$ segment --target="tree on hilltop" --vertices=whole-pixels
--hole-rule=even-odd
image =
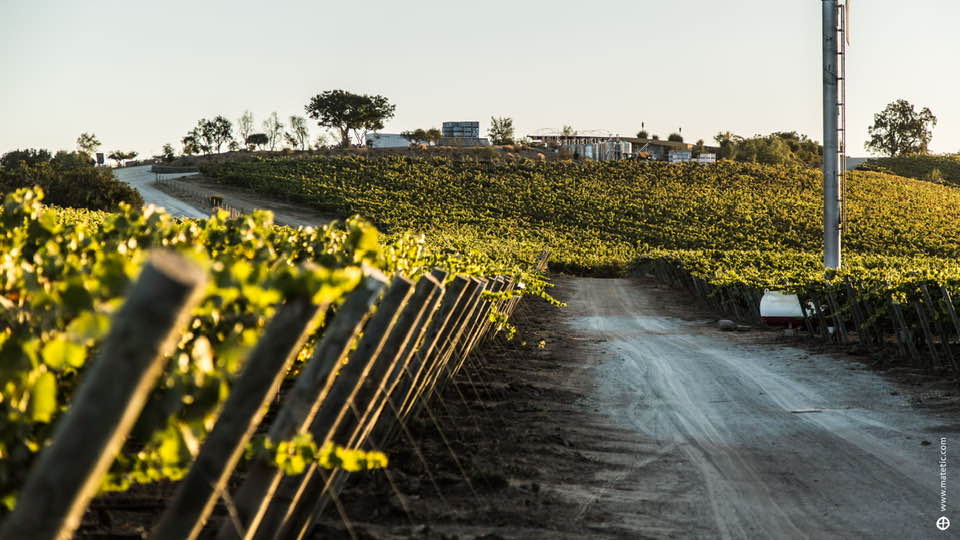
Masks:
[[[240,140],[245,142],[249,136],[253,133],[254,119],[253,114],[248,110],[246,110],[237,121],[237,131]]]
[[[436,144],[442,138],[442,134],[440,130],[436,128],[425,129],[419,128],[412,131],[405,131],[401,132],[401,136],[405,138],[412,143],[419,143]]]
[[[268,138],[268,141],[271,151],[275,150],[277,144],[280,140],[283,133],[284,124],[279,119],[277,112],[273,112],[263,123],[262,125],[264,132]]]
[[[212,121],[202,120],[201,124],[204,136],[210,147],[220,154],[222,145],[233,139],[232,130],[232,124],[229,120],[222,116],[218,115]]]
[[[117,167],[121,166],[123,161],[130,160],[136,157],[138,153],[134,151],[125,152],[119,151],[114,151],[107,156],[108,158],[117,162]]]
[[[289,117],[291,132],[287,134],[287,139],[291,146],[295,148],[299,147],[303,151],[307,150],[309,143],[309,132],[306,119],[303,116],[292,115]]]
[[[255,146],[261,149],[269,142],[269,138],[266,134],[262,133],[253,133],[248,136],[244,142],[249,146]]]
[[[874,124],[868,128],[870,138],[865,144],[866,148],[873,152],[887,155],[892,157],[907,154],[924,154],[929,152],[929,144],[932,138],[932,129],[937,123],[937,119],[929,109],[925,107],[917,113],[914,106],[904,99],[900,99],[887,105],[885,109],[874,116]]]
[[[350,135],[352,132],[360,145],[365,139],[367,132],[383,129],[385,122],[394,116],[396,107],[385,97],[380,95],[366,95],[356,94],[342,90],[328,90],[311,98],[305,109],[308,116],[318,121],[318,126],[338,129],[340,136],[340,147],[345,148],[350,146]]]
[[[0,168],[10,169],[15,168],[23,164],[29,166],[50,162],[53,156],[47,149],[30,149],[18,150],[20,149],[4,153],[0,160]]]
[[[78,138],[76,142],[78,151],[85,154],[92,159],[96,151],[101,145],[101,143],[93,133],[89,133],[83,132]]]
[[[513,144],[514,140],[514,134],[513,119],[509,117],[491,117],[491,124],[488,133],[488,135],[493,145],[502,145]]]
[[[195,127],[184,136],[181,141],[184,147],[183,153],[187,155],[198,153],[208,154],[215,150],[218,154],[224,145],[233,139],[231,122],[223,116],[219,115],[212,120],[200,119]]]
[[[419,128],[411,131],[401,131],[400,135],[406,139],[412,144],[426,143],[428,139],[427,138],[426,132],[423,128]]]

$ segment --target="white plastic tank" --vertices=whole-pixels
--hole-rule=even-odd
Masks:
[[[764,324],[782,326],[800,326],[803,322],[803,312],[797,295],[793,294],[788,294],[776,291],[766,290],[760,302],[760,311],[761,319]]]

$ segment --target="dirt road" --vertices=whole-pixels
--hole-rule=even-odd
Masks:
[[[596,389],[589,401],[621,425],[639,431],[642,442],[633,449],[633,464],[608,469],[606,487],[594,493],[594,505],[609,508],[634,506],[632,514],[620,514],[637,537],[770,538],[922,538],[953,537],[954,529],[942,533],[935,525],[941,515],[954,518],[952,497],[960,497],[960,481],[947,480],[948,508],[940,512],[940,439],[947,438],[947,459],[960,463],[960,444],[953,451],[953,441],[960,441],[960,422],[954,413],[913,406],[908,390],[841,354],[813,354],[808,350],[777,343],[777,335],[771,332],[721,333],[704,312],[691,312],[689,301],[677,302],[678,292],[644,281],[617,279],[567,279],[560,286],[567,289],[567,330],[584,344],[571,354],[602,355],[604,361],[590,362]]]
[[[146,203],[166,208],[170,214],[177,217],[200,218],[206,218],[209,214],[177,198],[162,192],[151,186],[155,179],[155,174],[150,171],[151,165],[122,168],[114,170],[114,174],[117,179],[133,186],[138,190]]]

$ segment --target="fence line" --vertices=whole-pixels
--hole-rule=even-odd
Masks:
[[[517,307],[519,296],[503,300],[482,293],[512,291],[518,286],[514,278],[457,276],[448,282],[446,273],[438,269],[414,283],[398,275],[391,280],[369,268],[360,284],[328,318],[313,353],[284,395],[280,395],[280,384],[328,305],[315,305],[306,298],[292,298],[280,305],[246,360],[211,431],[201,445],[188,472],[150,535],[159,539],[197,538],[205,528],[218,501],[225,500],[232,517],[220,523],[217,538],[301,538],[328,503],[337,497],[348,475],[338,469],[326,474],[314,463],[300,476],[284,476],[273,464],[251,461],[239,489],[231,496],[227,487],[254,432],[260,428],[269,404],[281,399],[267,435],[274,441],[288,440],[301,433],[311,433],[318,446],[326,442],[357,448],[382,447],[397,438],[410,418],[430,411],[427,402],[445,390],[476,346],[497,333],[490,314],[495,310],[509,317]],[[84,376],[67,413],[57,423],[51,445],[44,449],[30,472],[19,502],[0,530],[0,540],[70,538],[162,372],[169,349],[180,334],[206,278],[199,269],[176,254],[154,252],[118,313],[97,361]],[[536,264],[536,271],[545,270],[546,252]]]
[[[143,408],[154,385],[162,374],[167,358],[188,320],[191,310],[198,303],[206,277],[199,268],[182,257],[168,252],[154,252],[122,307],[114,317],[111,330],[98,357],[80,383],[71,406],[56,425],[51,444],[43,449],[31,469],[17,505],[4,522],[0,537],[5,540],[70,538],[80,523],[81,517]]]
[[[224,200],[223,196],[219,195],[209,195],[186,185],[182,182],[178,182],[164,177],[162,173],[157,173],[155,183],[160,186],[165,190],[173,193],[179,198],[186,200],[208,211],[225,210],[229,213],[229,218],[235,218],[250,213],[251,210],[232,205]]]
[[[847,277],[840,283],[824,282],[798,293],[804,326],[809,335],[831,345],[857,345],[869,350],[894,349],[899,357],[915,368],[960,374],[957,345],[960,345],[960,319],[953,293],[941,283],[926,283],[907,291],[881,293],[868,291]],[[647,264],[647,268],[660,282],[682,287],[708,304],[714,310],[739,320],[751,320],[760,324],[759,306],[763,291],[745,286],[716,287],[676,265],[663,261],[654,261]]]

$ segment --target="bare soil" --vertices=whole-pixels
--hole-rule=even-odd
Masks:
[[[582,355],[580,344],[585,339],[563,329],[564,311],[537,299],[526,299],[514,317],[519,333],[513,341],[498,340],[485,346],[457,383],[433,407],[436,423],[428,416],[418,418],[409,427],[430,468],[430,475],[407,440],[401,439],[388,451],[392,463],[387,473],[377,472],[356,479],[341,497],[350,526],[357,538],[480,539],[523,539],[637,538],[633,525],[636,501],[631,490],[612,486],[636,459],[634,449],[643,442],[643,435],[612,420],[590,397],[595,385],[590,370],[604,361],[602,355]],[[313,538],[351,538],[344,521],[332,508],[313,532]],[[656,477],[643,480],[656,485]]]
[[[294,227],[301,226],[321,226],[337,218],[337,216],[321,212],[307,205],[293,203],[266,196],[247,189],[219,184],[201,175],[192,175],[152,183],[153,187],[167,194],[190,203],[201,208],[209,209],[211,196],[221,196],[224,206],[233,208],[242,213],[248,213],[254,210],[269,210],[273,212],[275,223]]]

